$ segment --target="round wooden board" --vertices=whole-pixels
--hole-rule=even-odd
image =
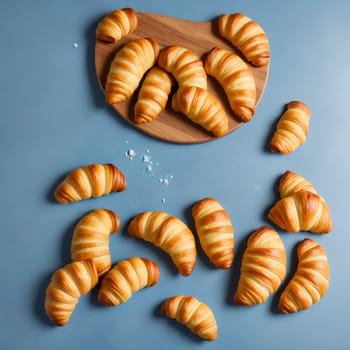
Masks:
[[[103,43],[97,39],[95,47],[95,64],[96,72],[101,88],[104,89],[105,84],[110,64],[118,50],[128,41],[142,37],[152,37],[158,41],[160,48],[175,45],[186,47],[203,59],[213,47],[218,47],[234,51],[243,58],[232,46],[229,42],[220,37],[217,28],[217,21],[205,22],[195,22],[149,13],[137,13],[138,19],[138,25],[137,30],[115,44]],[[135,127],[151,136],[168,142],[190,144],[207,142],[217,138],[178,112],[172,111],[170,97],[166,109],[162,111],[157,120],[144,124],[136,124],[133,120],[133,111],[138,93],[138,89],[129,100],[112,106],[120,116]],[[220,99],[229,117],[229,134],[243,125],[234,115],[228,104],[227,98],[222,88],[213,78],[208,76],[208,90]],[[257,105],[261,99],[268,79],[269,65],[258,68],[248,64],[252,71],[255,79],[257,92]]]

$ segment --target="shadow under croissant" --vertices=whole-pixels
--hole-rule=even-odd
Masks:
[[[202,343],[207,341],[203,339],[202,338],[195,334],[189,329],[188,329],[186,325],[180,323],[174,319],[171,319],[161,314],[161,308],[162,304],[167,300],[163,300],[163,302],[160,302],[155,308],[153,312],[153,317],[159,319],[157,318],[161,318],[164,322],[168,322],[169,326],[175,329],[180,333],[182,334],[188,339],[192,342],[197,343]]]
[[[104,108],[106,105],[104,99],[104,95],[99,85],[96,75],[94,58],[96,34],[96,30],[98,23],[107,13],[103,13],[91,21],[86,29],[86,37],[88,45],[87,46],[87,54],[85,55],[86,59],[87,76],[89,80],[89,84],[91,93],[91,101],[93,101],[95,107],[100,108]]]
[[[244,252],[246,248],[248,239],[251,233],[249,233],[238,243],[240,244],[235,244],[235,251],[233,265],[231,269],[231,273],[229,274],[229,278],[226,296],[225,301],[226,299],[226,304],[232,306],[241,306],[234,302],[233,298],[238,285],[239,279],[240,277],[241,263]]]
[[[288,267],[289,271],[287,271],[285,279],[282,282],[279,288],[268,300],[271,304],[270,305],[270,311],[272,314],[276,314],[284,316],[278,312],[278,305],[280,297],[285,288],[295,273],[296,271],[298,262],[297,257],[297,246],[298,246],[300,242],[298,242],[293,248],[291,252],[290,251],[290,256],[287,256],[287,261],[291,262],[290,263]]]
[[[282,107],[278,115],[275,120],[271,123],[270,127],[266,128],[267,132],[266,138],[265,139],[265,143],[263,146],[263,150],[265,153],[272,154],[272,152],[270,146],[271,141],[276,129],[278,123],[282,114],[286,111],[287,107],[287,105],[286,105]]]
[[[42,278],[38,283],[38,288],[34,289],[38,292],[37,293],[34,297],[33,304],[33,308],[34,314],[38,319],[41,323],[49,327],[55,327],[55,326],[49,319],[46,314],[45,307],[45,300],[46,290],[50,282],[51,278],[53,272],[49,272],[51,273],[48,273],[44,276]]]
[[[47,199],[50,203],[54,203],[58,205],[62,205],[58,203],[55,197],[55,191],[58,186],[65,178],[67,176],[68,172],[65,172],[65,173],[59,176],[52,184],[47,193]]]
[[[263,210],[261,216],[262,220],[266,222],[267,225],[273,227],[274,229],[278,228],[268,217],[269,212],[274,205],[279,199],[280,201],[279,187],[280,181],[283,171],[278,175],[273,183],[272,188],[273,196],[271,201]]]

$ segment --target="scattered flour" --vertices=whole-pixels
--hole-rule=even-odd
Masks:
[[[138,165],[144,166],[142,172],[146,175],[156,178],[158,183],[166,187],[168,187],[172,181],[174,177],[173,175],[162,175],[158,176],[156,173],[159,171],[160,163],[157,161],[153,162],[151,153],[149,149],[144,150],[146,151],[140,152],[136,151],[134,148],[130,148],[123,153],[124,157],[131,161],[139,161]],[[161,200],[162,204],[166,202],[166,198],[162,197]],[[125,140],[125,144],[129,144],[129,140]],[[112,151],[113,155],[116,151]],[[137,154],[141,154],[138,157]]]

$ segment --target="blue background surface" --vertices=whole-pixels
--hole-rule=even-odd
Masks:
[[[0,73],[1,231],[0,348],[5,349],[170,349],[349,349],[349,253],[350,237],[348,230],[349,204],[349,119],[350,44],[349,1],[272,1],[215,1],[209,0],[183,1],[86,1],[2,0],[0,7]],[[162,142],[141,133],[122,120],[105,103],[94,73],[93,53],[95,28],[98,20],[111,10],[126,7],[196,21],[212,20],[222,13],[242,12],[259,22],[269,36],[272,54],[269,81],[263,98],[252,121],[228,136],[210,143],[195,145],[179,145]],[[288,255],[288,278],[293,273],[296,261],[295,246],[305,237],[315,238],[327,251],[331,268],[331,283],[325,298],[305,312],[284,316],[276,312],[276,296],[270,297],[266,303],[250,308],[234,306],[232,298],[239,274],[239,263],[249,234],[259,226],[269,224],[265,213],[277,199],[276,183],[287,168],[309,179],[329,203],[334,223],[332,234],[325,236],[281,233]],[[162,276],[157,286],[141,291],[126,303],[116,308],[109,308],[98,305],[95,291],[81,298],[69,324],[62,328],[50,325],[43,310],[44,294],[52,272],[69,262],[70,241],[75,223],[87,212],[100,207],[116,210],[122,220],[122,231],[109,239],[113,263],[134,255],[149,257],[159,264]],[[206,196],[216,197],[230,213],[235,228],[236,258],[233,270],[222,271],[212,268],[200,250],[194,273],[188,279],[177,274],[168,257],[156,248],[128,236],[126,230],[129,220],[138,213],[147,210],[163,210],[177,216],[193,228],[190,210],[193,203]],[[64,206],[54,203],[53,191],[59,180],[72,169],[86,164],[112,162],[124,172],[128,180],[126,192]],[[193,295],[209,305],[216,315],[219,332],[215,343],[202,342],[183,327],[159,315],[159,304],[174,294]],[[309,105],[312,112],[309,135],[306,144],[290,155],[283,156],[270,153],[267,146],[275,124],[287,102],[298,98]],[[141,157],[146,153],[152,157],[153,171],[148,173]],[[131,148],[137,152],[132,161],[123,155]],[[158,180],[169,177],[168,187]]]

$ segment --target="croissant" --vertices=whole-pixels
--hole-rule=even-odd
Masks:
[[[95,287],[98,281],[98,276],[96,268],[94,264],[91,260],[86,260],[84,261],[71,263],[55,271],[46,290],[45,305],[46,314],[53,323],[59,326],[64,326],[69,320],[80,297],[88,292]]]
[[[270,295],[277,291],[286,274],[286,252],[282,241],[276,231],[269,227],[263,226],[257,230],[249,237],[247,246],[242,259],[241,274],[236,292],[234,296],[234,301],[240,305],[251,306],[265,302]]]
[[[106,273],[111,267],[111,261],[109,247],[109,234],[119,231],[120,225],[119,216],[112,211],[104,209],[97,209],[90,212],[79,221],[74,230],[71,245],[71,255],[72,261],[80,261],[90,259],[93,261],[96,266],[99,277],[100,276]]]
[[[128,229],[129,236],[141,238],[149,242],[162,249],[169,254],[180,273],[184,276],[189,276],[192,272],[196,263],[196,249],[194,236],[188,227],[179,219],[164,212],[144,212],[134,217],[130,223]]]
[[[316,242],[306,237],[297,247],[298,264],[296,272],[280,296],[278,307],[279,312],[284,314],[296,312],[307,309],[313,304],[317,303],[325,294],[329,286],[330,274],[330,270],[325,250]]]
[[[184,86],[194,86],[202,88],[207,90],[207,76],[205,71],[203,67],[203,62],[193,52],[188,49],[179,46],[173,45],[161,50],[158,60],[158,65],[164,69],[172,74],[178,83],[179,87]]]
[[[150,287],[154,285],[158,282],[160,273],[157,264],[152,261],[144,258],[133,257],[128,259],[121,261],[112,268],[105,276],[102,281],[102,283],[98,293],[98,299],[100,303],[109,306],[115,306],[125,302],[136,292],[145,287]]]
[[[208,74],[216,78],[224,90],[232,110],[239,119],[244,122],[249,122],[252,118],[256,108],[256,87],[253,75],[250,69],[244,61],[238,56],[232,52],[219,48],[214,48],[207,57],[205,61],[205,69]]]
[[[328,205],[322,200],[320,196],[308,191],[299,191],[278,201],[269,211],[268,216],[270,220],[284,230],[291,232],[309,231],[315,233],[329,233],[332,228],[332,221]]]
[[[229,123],[228,118],[219,100],[212,94],[206,90],[196,87],[185,86],[179,89],[173,97],[172,102],[172,106],[175,111],[180,111],[195,123],[198,124],[218,137],[224,136],[228,131]]]
[[[209,307],[192,296],[175,296],[166,300],[161,307],[161,314],[177,321],[185,325],[195,334],[208,341],[214,341],[217,337],[217,325],[215,317],[212,311]]]
[[[279,192],[281,197],[282,198],[286,197],[296,192],[302,191],[302,190],[311,192],[315,194],[318,194],[316,190],[312,184],[303,177],[293,172],[288,170],[284,174],[280,180],[279,188]]]
[[[70,172],[64,180],[58,186],[55,191],[55,198],[59,203],[64,204],[94,197],[99,197],[114,192],[124,191],[126,187],[127,183],[124,175],[117,167],[112,164],[90,164],[76,169]]]
[[[229,215],[220,204],[218,201],[212,198],[205,198],[195,204],[192,209],[192,215],[194,219],[196,229],[199,239],[201,247],[210,260],[217,268],[228,269],[232,266],[234,255],[234,230]]]
[[[269,63],[270,51],[268,38],[266,34],[259,24],[243,14],[237,13],[232,15],[222,14],[219,18],[218,23],[219,33],[241,52],[249,62],[258,67],[267,65]]]
[[[117,52],[111,64],[106,83],[105,88],[106,102],[109,104],[115,104],[119,102],[126,101],[134,92],[137,88],[145,72],[153,66],[157,60],[159,52],[159,46],[155,39],[149,38],[141,38],[130,41]]]
[[[270,146],[272,152],[279,152],[283,154],[287,154],[292,152],[297,149],[300,145],[304,144],[309,130],[310,110],[304,103],[297,101],[292,101],[287,106],[287,110],[283,114],[277,124],[275,133],[272,138]]]
[[[155,120],[158,116],[161,111],[165,108],[173,83],[173,79],[170,74],[159,67],[154,67],[147,73],[143,83],[142,84],[135,107],[135,122],[139,124],[149,122]]]
[[[117,10],[113,11],[110,13],[99,22],[97,27],[96,34],[97,39],[109,43],[114,43],[118,41],[129,33],[135,31],[137,27],[138,21],[137,16],[135,12],[132,8],[124,8]]]

